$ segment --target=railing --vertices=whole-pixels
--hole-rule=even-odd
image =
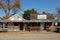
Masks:
[[[30,32],[32,30],[36,30],[36,31],[40,30],[40,27],[30,27]]]
[[[19,31],[19,26],[8,26],[8,31]]]
[[[7,28],[0,28],[0,31],[7,31]]]

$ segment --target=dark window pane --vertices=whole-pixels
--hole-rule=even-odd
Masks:
[[[18,26],[20,24],[18,23],[14,23],[14,26]]]

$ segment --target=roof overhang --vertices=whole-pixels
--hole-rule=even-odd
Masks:
[[[54,22],[54,20],[0,20],[0,22]]]

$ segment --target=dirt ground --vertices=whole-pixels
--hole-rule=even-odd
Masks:
[[[35,31],[30,31],[32,32],[25,31],[21,31],[19,32],[0,32],[0,40],[60,40],[60,33],[49,32],[43,31],[37,31],[39,32]]]

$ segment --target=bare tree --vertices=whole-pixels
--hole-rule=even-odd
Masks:
[[[60,14],[60,8],[57,8],[57,13]]]
[[[11,11],[15,14],[21,7],[20,4],[20,0],[0,0],[0,9],[3,9],[4,13],[5,11],[6,16],[9,16]]]

